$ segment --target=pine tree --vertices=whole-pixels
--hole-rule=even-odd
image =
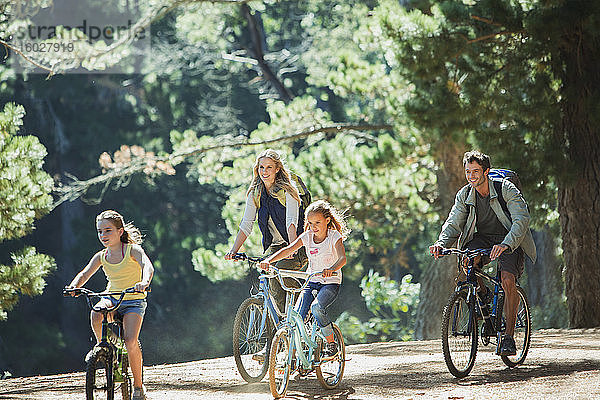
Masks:
[[[0,241],[23,237],[34,229],[33,223],[49,211],[52,201],[50,194],[52,187],[52,179],[42,168],[46,150],[36,137],[17,135],[25,112],[23,107],[8,102],[0,114]],[[33,296],[41,294],[45,285],[44,277],[55,267],[52,257],[36,253],[36,248],[28,246],[12,254],[10,265],[0,265],[0,320],[7,318],[7,312],[13,308],[21,295]],[[1,263],[9,260],[0,260]]]

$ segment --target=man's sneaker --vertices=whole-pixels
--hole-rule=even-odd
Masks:
[[[134,388],[133,394],[131,400],[146,400],[146,389],[144,385],[143,384],[141,388]]]
[[[504,335],[500,345],[500,349],[499,354],[501,356],[511,356],[516,355],[516,347],[515,342],[512,336],[506,335]]]
[[[337,354],[338,350],[338,346],[336,342],[327,342],[325,348],[323,352],[324,356],[329,357],[331,357]]]
[[[265,362],[266,356],[266,347],[260,351],[252,355],[252,360],[256,361],[260,364],[262,364]]]

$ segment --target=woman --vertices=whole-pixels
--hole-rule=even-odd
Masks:
[[[303,232],[304,220],[304,214],[299,193],[291,178],[291,174],[287,171],[282,162],[279,153],[271,149],[267,149],[258,155],[253,170],[253,179],[248,189],[245,209],[238,233],[231,249],[223,258],[230,260],[238,251],[252,230],[254,222],[257,218],[262,237],[262,243],[265,254],[270,255],[291,243]],[[281,260],[274,265],[281,269],[301,270],[306,266],[308,261],[303,248],[288,258]],[[285,301],[285,292],[276,279],[272,279],[270,284],[271,292],[281,313],[284,313]]]

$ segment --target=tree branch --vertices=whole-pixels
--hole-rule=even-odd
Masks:
[[[253,15],[249,6],[245,2],[241,7],[243,15],[244,15],[248,22],[248,26],[251,34],[254,52],[254,57],[258,63],[264,76],[273,86],[277,91],[281,100],[286,104],[289,104],[293,98],[293,96],[272,70],[268,63],[264,60],[264,50],[262,44],[262,39],[255,16]]]
[[[111,169],[107,172],[87,180],[81,180],[70,174],[64,174],[72,181],[66,185],[59,184],[53,188],[53,193],[58,197],[51,208],[55,208],[66,201],[73,201],[81,197],[94,185],[104,185],[100,197],[99,202],[107,189],[114,181],[116,188],[126,186],[130,177],[147,169],[150,162],[158,163],[158,162],[178,164],[184,159],[208,152],[234,147],[243,147],[265,145],[281,142],[296,140],[320,133],[344,133],[372,142],[377,142],[377,138],[363,132],[365,131],[393,129],[391,125],[336,124],[332,126],[320,127],[314,127],[308,130],[267,140],[259,141],[230,140],[214,146],[198,147],[164,156],[143,157],[133,158],[128,165]]]
[[[33,60],[28,57],[17,48],[13,46],[1,39],[0,40],[0,44],[4,45],[5,48],[13,51],[16,53],[28,62],[33,65],[44,70],[49,72],[48,78],[49,77],[55,74],[53,69],[40,64]],[[8,56],[8,50],[7,52],[7,58]]]
[[[69,61],[76,62],[78,67],[86,59],[96,58],[105,56],[115,51],[122,46],[129,44],[134,40],[137,33],[147,28],[155,21],[163,17],[165,14],[179,6],[187,4],[207,2],[214,3],[221,3],[240,4],[245,5],[249,0],[175,0],[171,1],[167,1],[163,4],[156,7],[148,12],[148,14],[139,19],[128,31],[128,33],[108,47],[88,53],[85,57],[75,57]],[[49,72],[49,77],[56,74],[69,69],[70,68],[57,69],[42,64],[25,55],[19,50],[5,41],[0,39],[0,43],[14,51],[29,63],[37,67]]]

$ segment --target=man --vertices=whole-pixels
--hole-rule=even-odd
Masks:
[[[519,299],[516,287],[516,280],[523,272],[525,253],[534,263],[536,258],[536,249],[529,228],[530,218],[526,203],[516,186],[507,179],[502,180],[501,194],[505,201],[510,215],[505,213],[498,199],[498,194],[488,178],[490,167],[490,157],[478,151],[472,151],[464,153],[463,164],[468,183],[457,193],[454,204],[437,240],[430,248],[430,252],[437,260],[443,247],[451,247],[458,239],[458,247],[472,249],[491,248],[490,260],[498,259],[498,267],[501,272],[501,280],[505,295],[504,307],[506,318],[506,330],[500,345],[500,355],[510,356],[516,354],[516,347],[513,336]]]

